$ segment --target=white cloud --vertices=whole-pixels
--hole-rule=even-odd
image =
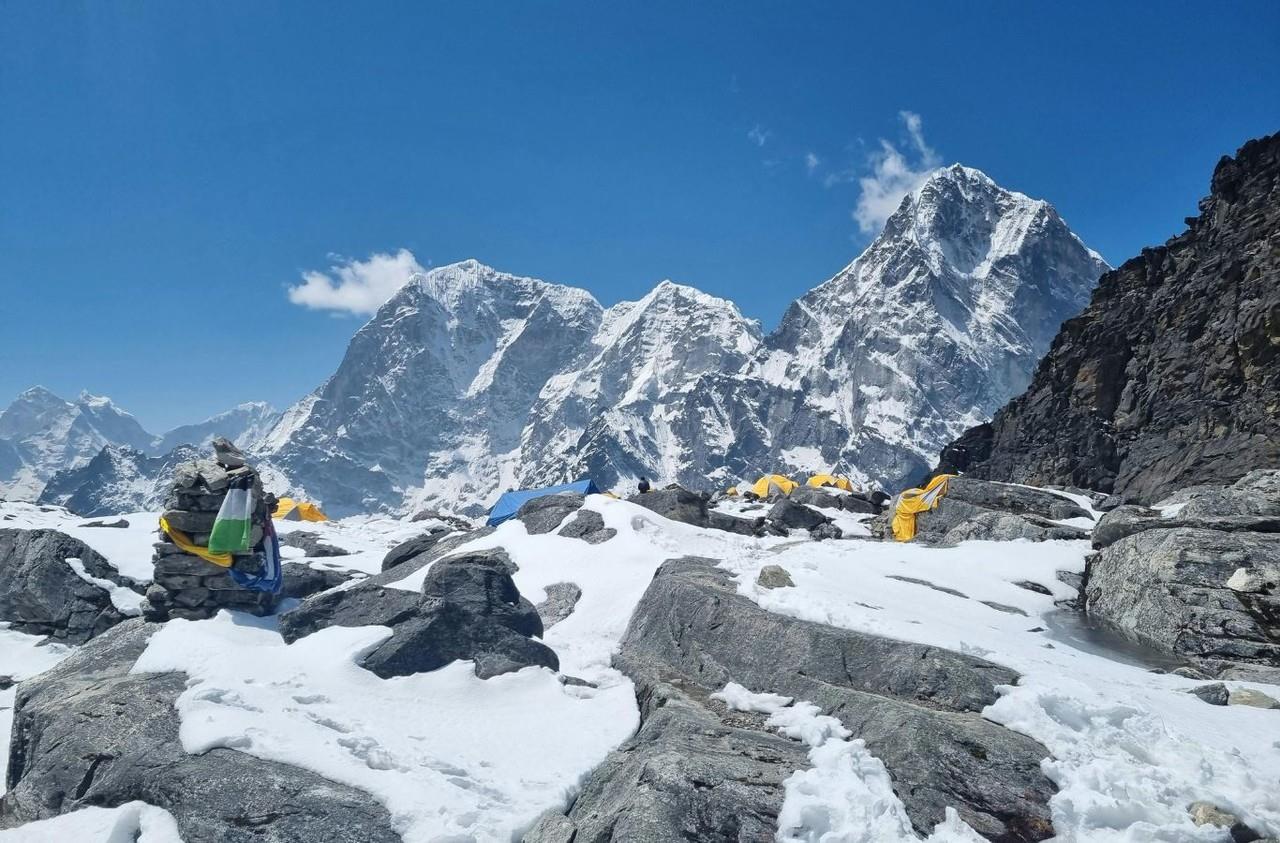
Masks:
[[[870,155],[868,163],[871,173],[858,179],[861,191],[853,216],[864,233],[878,232],[892,212],[897,210],[904,196],[918,187],[941,162],[937,154],[926,142],[923,133],[921,116],[908,111],[900,111],[899,116],[905,125],[909,143],[904,153],[887,140],[880,139],[880,149]]]
[[[809,174],[813,174],[818,167],[820,166],[821,162],[820,158],[813,152],[807,152],[804,159],[806,170]]]
[[[302,273],[302,283],[288,288],[289,301],[311,309],[330,310],[370,316],[414,275],[425,271],[408,249],[400,249],[396,254],[374,253],[365,261],[342,258],[326,272],[311,270]]]
[[[747,133],[748,139],[759,147],[765,146],[772,134],[770,131],[757,124]]]

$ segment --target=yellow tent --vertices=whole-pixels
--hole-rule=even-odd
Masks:
[[[736,485],[726,490],[726,495],[731,496],[739,496],[739,491]]]
[[[751,491],[760,498],[766,498],[774,494],[788,495],[799,486],[796,482],[782,475],[776,474],[761,476],[751,487]]]
[[[282,520],[320,522],[330,520],[314,503],[298,501],[286,497],[279,499],[277,507],[273,514],[273,518]]]
[[[918,513],[936,508],[947,492],[947,482],[952,475],[943,474],[935,477],[923,488],[914,488],[903,491],[898,497],[891,525],[894,536],[897,541],[909,541],[916,535],[916,517]]]
[[[807,479],[807,485],[813,487],[826,487],[837,488],[846,491],[853,491],[852,484],[846,477],[828,474],[816,474]]]

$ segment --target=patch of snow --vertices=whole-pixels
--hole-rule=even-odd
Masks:
[[[1078,648],[1040,632],[1056,600],[1075,596],[1072,589],[1057,580],[1057,571],[1083,572],[1088,541],[974,542],[947,548],[865,541],[856,545],[856,564],[847,544],[838,541],[780,547],[770,560],[739,554],[722,564],[738,575],[739,591],[768,610],[804,619],[973,654],[1010,667],[1022,675],[1018,685],[1001,689],[1002,696],[983,715],[1042,742],[1051,754],[1042,767],[1060,789],[1049,804],[1059,839],[1101,841],[1222,839],[1191,824],[1185,806],[1202,799],[1232,811],[1265,835],[1280,832],[1280,804],[1273,798],[1280,779],[1280,742],[1256,739],[1275,732],[1274,712],[1240,706],[1209,706],[1186,691],[1198,682]],[[768,590],[754,585],[759,569],[766,561],[782,565],[791,573],[795,588]],[[908,576],[961,592],[963,597],[894,578]],[[1024,579],[1046,587],[1049,596],[1013,584]],[[1255,683],[1230,683],[1257,688],[1276,696],[1277,688]],[[994,602],[1026,614],[998,610],[980,601]]]
[[[0,830],[0,843],[33,843],[63,841],[74,841],[78,843],[182,843],[176,822],[171,814],[163,809],[140,801],[134,801],[112,808],[88,807],[51,818],[28,823],[8,830]]]
[[[119,612],[126,616],[137,616],[141,614],[141,603],[144,598],[136,592],[105,579],[89,574],[80,558],[68,557],[65,561],[80,579],[107,592],[112,603]]]
[[[779,814],[777,840],[781,843],[912,843],[918,840],[902,802],[894,793],[892,781],[883,763],[870,753],[861,739],[849,740],[851,733],[837,718],[822,714],[817,705],[770,693],[755,693],[732,681],[710,697],[724,701],[731,709],[769,714],[766,724],[788,737],[807,744],[812,768],[796,771],[784,781],[784,801]],[[948,806],[945,819],[926,840],[936,843],[979,843],[982,839]]]
[[[54,666],[73,652],[71,647],[53,642],[40,636],[29,635],[7,628],[7,624],[0,622],[0,674],[16,680],[22,680],[43,672]],[[0,794],[4,790],[9,759],[9,743],[11,736],[13,714],[17,685],[0,691]]]

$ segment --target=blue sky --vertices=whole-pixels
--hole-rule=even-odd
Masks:
[[[305,308],[287,296],[304,274],[355,260],[348,274],[360,281],[370,255],[408,252],[423,267],[474,257],[503,270],[588,287],[604,304],[639,296],[667,276],[728,298],[770,328],[790,300],[834,273],[867,244],[878,217],[861,181],[884,172],[885,141],[911,173],[933,160],[978,166],[1004,185],[1051,201],[1085,240],[1114,264],[1178,232],[1206,189],[1214,162],[1249,138],[1280,130],[1280,3],[948,3],[926,4],[449,3],[24,3],[0,1],[0,403],[35,382],[70,396],[83,389],[110,395],[157,431],[256,398],[284,406],[327,378],[363,317]]]

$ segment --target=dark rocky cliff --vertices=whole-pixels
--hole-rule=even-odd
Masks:
[[[943,451],[941,470],[961,469],[979,478],[1035,484],[1066,484],[1115,493],[1136,501],[1151,502],[1180,487],[1203,483],[1230,483],[1256,468],[1280,466],[1280,133],[1246,143],[1233,158],[1224,156],[1214,170],[1210,195],[1200,202],[1200,216],[1187,219],[1188,230],[1103,276],[1085,312],[1065,322],[1025,392],[998,411],[991,423],[971,429]]]

